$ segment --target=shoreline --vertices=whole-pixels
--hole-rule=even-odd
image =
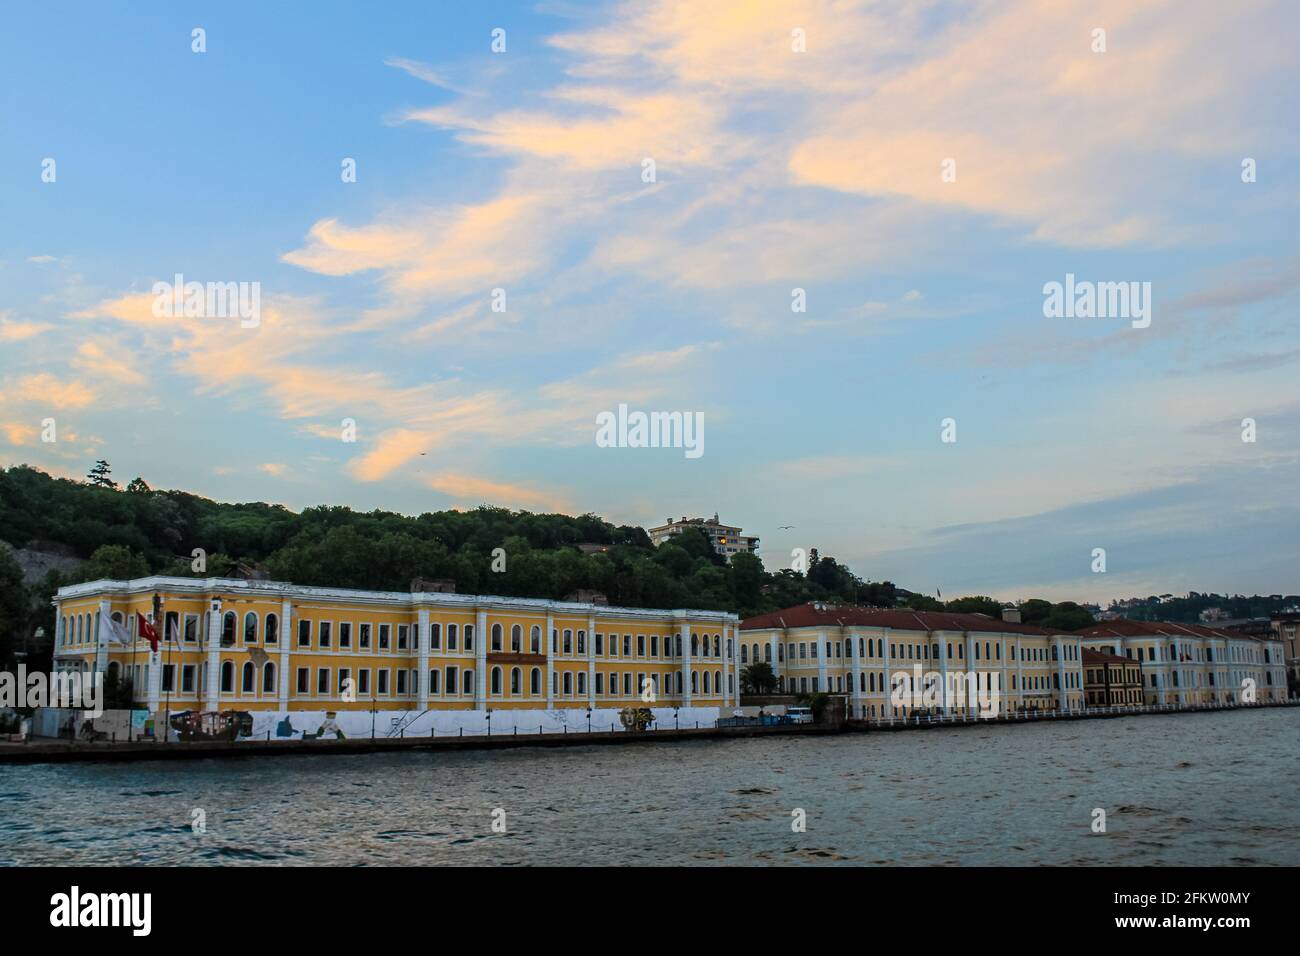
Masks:
[[[1189,714],[1300,706],[1300,700],[1242,705],[1210,705],[1116,710],[1103,712],[1028,712],[1024,715],[981,718],[965,715],[940,718],[897,718],[871,721],[849,720],[842,724],[755,725],[642,731],[608,731],[561,733],[379,738],[212,741],[182,742],[76,742],[47,739],[27,743],[0,742],[0,764],[60,763],[82,761],[132,761],[323,754],[348,754],[402,751],[455,751],[643,743],[661,741],[706,740],[777,736],[820,736],[961,727],[1034,725],[1046,723],[1160,715]]]

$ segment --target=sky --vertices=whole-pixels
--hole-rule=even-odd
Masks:
[[[0,34],[0,465],[23,463],[78,479],[101,457],[118,477],[223,499],[419,512],[490,504],[652,526],[669,517],[714,515],[759,536],[767,568],[789,566],[794,548],[819,548],[863,576],[926,592],[1096,601],[1183,591],[1300,592],[1300,145],[1299,6],[1285,2],[669,2],[640,3],[6,4]],[[702,415],[704,451],[598,445],[596,417],[619,408]],[[1149,288],[1149,318],[1045,314],[1046,285],[1066,279]],[[257,283],[257,316],[159,314],[155,285],[179,274],[189,283]]]

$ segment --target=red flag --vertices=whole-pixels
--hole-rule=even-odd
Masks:
[[[138,632],[140,636],[147,640],[150,644],[152,652],[156,653],[158,649],[158,636],[153,626],[141,613],[137,612],[138,624]]]

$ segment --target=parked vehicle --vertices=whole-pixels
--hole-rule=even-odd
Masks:
[[[799,724],[811,724],[814,720],[811,707],[795,706],[786,707],[786,715],[792,723]]]

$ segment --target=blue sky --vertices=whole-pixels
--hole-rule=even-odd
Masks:
[[[1296,67],[1290,46],[1300,15],[1288,4],[1150,3],[840,4],[796,3],[454,4],[9,5],[0,44],[0,459],[77,477],[103,456],[117,475],[221,498],[421,511],[489,502],[532,510],[594,511],[620,524],[715,512],[761,536],[768,567],[787,564],[792,547],[819,547],[865,575],[925,591],[1090,599],[1194,589],[1297,592],[1300,370]],[[595,446],[595,415],[618,407],[703,412],[706,453]],[[1043,316],[1043,286],[1070,272],[1083,280],[1152,283],[1152,323]],[[193,281],[260,283],[261,322],[153,317],[151,286],[178,273]],[[1090,570],[1096,547],[1107,549],[1106,574]],[[340,441],[342,420],[357,421],[357,441]],[[58,442],[40,441],[45,419],[56,419]],[[955,419],[957,442],[940,441],[943,419]],[[1257,441],[1242,442],[1242,418],[1256,420]],[[206,53],[191,51],[193,28],[206,30]],[[343,159],[356,160],[357,182],[341,181]],[[792,289],[805,290],[807,312],[791,311]],[[506,312],[490,309],[495,288],[506,290]]]

